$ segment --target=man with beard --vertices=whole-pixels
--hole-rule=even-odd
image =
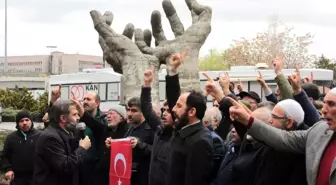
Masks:
[[[35,129],[33,124],[31,115],[26,111],[20,111],[16,116],[16,127],[17,131],[15,131],[8,135],[5,140],[3,153],[2,156],[2,163],[4,171],[6,172],[5,177],[11,184],[16,185],[30,185],[33,174],[33,166],[34,162],[35,146],[38,138],[41,134],[41,131]]]
[[[153,143],[154,133],[152,129],[145,119],[141,110],[141,103],[140,98],[136,97],[132,97],[127,103],[127,122],[130,126],[125,136],[130,138],[133,149],[132,160],[132,166],[131,185],[148,185],[148,179],[149,167],[151,152],[151,146]],[[110,148],[112,140],[110,137],[106,141],[106,147]]]
[[[92,169],[94,169],[96,164],[99,159],[99,152],[100,148],[104,142],[104,138],[102,138],[101,132],[94,131],[91,125],[107,125],[107,121],[106,116],[103,112],[101,112],[99,108],[100,104],[100,96],[95,92],[87,92],[83,99],[83,105],[85,112],[81,117],[80,121],[84,122],[87,126],[84,134],[88,136],[92,143],[92,147],[88,150],[88,154],[85,157],[84,163],[80,169],[81,183],[83,185],[92,185],[94,182],[94,173],[92,173]]]
[[[173,109],[173,113],[176,118],[175,121],[176,125],[175,128],[174,135],[171,141],[170,150],[168,156],[168,161],[167,184],[182,185],[205,185],[209,183],[210,179],[210,173],[212,168],[213,144],[210,131],[202,124],[201,120],[202,120],[206,110],[206,103],[205,98],[200,92],[192,91],[182,94],[178,99],[176,104]]]
[[[79,168],[84,159],[84,155],[86,155],[87,151],[91,146],[90,140],[87,136],[78,142],[78,141],[74,136],[79,119],[78,111],[75,104],[74,104],[69,101],[59,100],[54,103],[50,110],[49,115],[50,124],[47,130],[43,132],[37,142],[36,147],[34,166],[34,172],[32,184],[37,185],[79,185]]]

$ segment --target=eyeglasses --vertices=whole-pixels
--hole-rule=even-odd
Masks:
[[[283,120],[289,119],[285,116],[281,117],[282,116],[278,116],[274,114],[272,114],[272,118],[274,119]]]

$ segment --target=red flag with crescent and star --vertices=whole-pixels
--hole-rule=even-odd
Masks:
[[[132,148],[131,143],[129,139],[117,139],[112,141],[111,146],[110,164],[109,183],[111,185],[129,185],[131,184],[130,177],[131,179],[132,167]]]

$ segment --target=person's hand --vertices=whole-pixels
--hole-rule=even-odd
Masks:
[[[247,126],[249,120],[251,115],[251,111],[244,105],[229,97],[227,97],[228,100],[232,105],[229,110],[230,114],[230,116],[231,120],[240,122],[246,126]]]
[[[134,148],[135,148],[138,143],[138,139],[134,137],[130,137],[130,141],[133,149]]]
[[[70,100],[74,103],[75,103],[76,106],[78,111],[79,116],[82,117],[84,114],[85,110],[83,106],[78,100],[77,98],[71,90],[71,95]]]
[[[301,91],[301,78],[299,69],[296,66],[296,70],[295,73],[289,76],[288,75],[288,80],[289,80],[294,92],[294,94],[299,94]]]
[[[151,84],[153,80],[154,72],[154,66],[151,66],[149,69],[144,72],[144,82],[146,87],[151,87]]]
[[[7,173],[6,171],[5,178],[10,182],[14,180],[14,172],[12,171],[8,171]]]
[[[243,90],[243,85],[240,79],[238,79],[239,83],[238,82],[237,88],[238,92],[242,92]]]
[[[57,101],[61,96],[61,86],[60,84],[57,88],[53,88],[51,94],[51,98],[50,102],[53,103]]]
[[[42,121],[46,123],[49,122],[48,112],[47,114],[46,112],[42,119]]]
[[[310,77],[305,77],[303,80],[304,83],[313,83],[313,72],[311,72],[310,75]]]
[[[110,148],[111,146],[112,138],[110,137],[108,138],[106,138],[105,143],[106,148]]]
[[[280,58],[272,60],[272,62],[274,69],[275,73],[277,76],[282,74],[282,70],[284,66],[284,57],[283,53],[280,57]]]
[[[258,83],[262,86],[265,86],[266,84],[266,83],[260,71],[258,71],[257,79]]]
[[[83,147],[86,151],[87,150],[91,147],[91,142],[88,136],[85,136],[85,138],[80,140],[79,142],[79,146]]]
[[[206,78],[207,80],[205,84],[205,96],[210,95],[214,98],[219,102],[221,101],[221,100],[224,96],[221,92],[217,87],[215,82],[207,73],[203,72],[203,74]]]
[[[184,52],[185,53],[176,53],[171,55],[169,59],[169,64],[168,62],[169,66],[168,67],[170,68],[169,71],[171,74],[176,74],[177,72],[178,67],[182,64],[186,55],[188,54],[189,50],[187,47]]]
[[[225,74],[219,76],[219,83],[225,95],[231,94],[230,93],[230,78],[227,72],[223,73]]]

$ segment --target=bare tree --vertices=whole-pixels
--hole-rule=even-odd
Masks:
[[[151,18],[152,31],[148,30],[134,29],[133,24],[128,24],[122,34],[117,33],[110,27],[114,15],[110,12],[106,12],[103,17],[99,12],[94,10],[90,12],[96,31],[100,34],[99,42],[104,53],[104,59],[112,66],[115,71],[123,74],[124,96],[127,99],[134,96],[139,96],[142,83],[143,72],[152,65],[155,67],[154,75],[157,76],[160,64],[166,64],[169,72],[169,58],[173,53],[182,52],[187,48],[189,49],[180,72],[180,81],[183,92],[192,89],[199,89],[200,87],[198,68],[198,58],[200,50],[211,31],[211,24],[212,10],[210,7],[201,5],[195,0],[185,0],[186,3],[191,13],[192,19],[192,24],[189,28],[185,30],[183,25],[180,20],[173,5],[170,0],[163,0],[162,5],[167,18],[170,22],[171,28],[175,36],[174,40],[167,40],[162,27],[161,19],[161,15],[159,11],[153,11]],[[157,80],[153,82],[152,98],[156,103],[159,99],[158,78],[154,78]],[[150,46],[152,35],[155,39],[156,47],[154,48]],[[135,31],[135,44],[131,39]]]
[[[228,49],[224,51],[224,61],[227,65],[231,66],[240,65],[254,65],[258,63],[266,63],[271,66],[271,60],[283,54],[285,58],[285,68],[307,67],[314,61],[315,57],[309,54],[308,48],[312,42],[313,37],[310,33],[300,36],[296,35],[292,33],[293,28],[289,28],[279,21],[276,16],[273,16],[270,21],[268,29],[264,32],[258,33],[256,37],[251,39],[242,38],[242,39],[234,41],[234,44]]]

